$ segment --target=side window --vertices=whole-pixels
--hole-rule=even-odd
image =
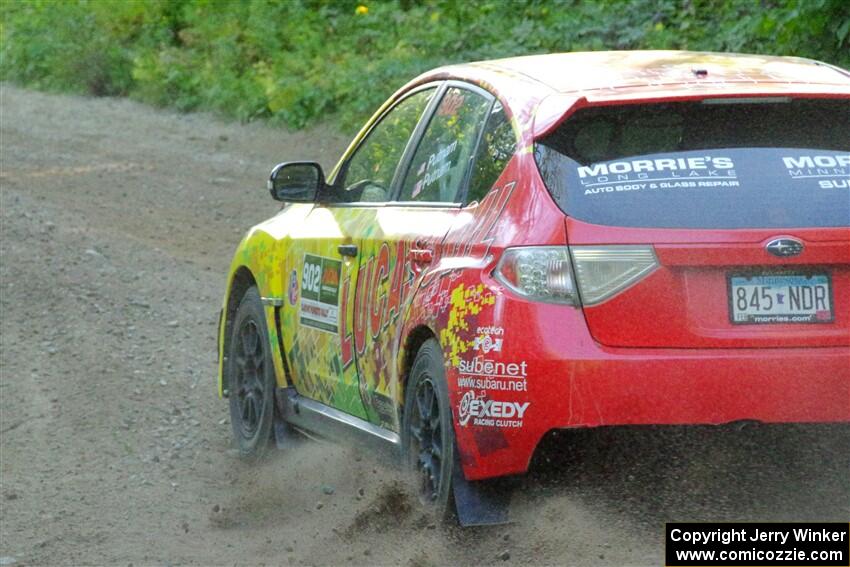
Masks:
[[[403,100],[385,116],[380,121],[356,150],[346,167],[344,178],[335,184],[338,189],[337,201],[348,202],[383,202],[389,199],[392,179],[407,144],[418,122],[429,102],[436,91],[435,87],[414,94]]]
[[[455,87],[447,89],[429,124],[413,157],[405,178],[400,195],[399,201],[444,202],[457,202],[460,197],[459,192],[479,133],[491,104],[490,100],[473,92]]]
[[[496,102],[487,121],[471,172],[468,194],[466,202],[480,201],[491,189],[516,151],[516,138],[512,127],[506,116],[501,104]]]

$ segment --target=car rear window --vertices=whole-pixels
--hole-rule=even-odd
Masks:
[[[535,144],[535,156],[541,175],[554,198],[565,213],[580,220],[602,225],[671,228],[766,228],[850,226],[850,100],[716,99],[699,102],[596,107],[578,111],[552,134]]]

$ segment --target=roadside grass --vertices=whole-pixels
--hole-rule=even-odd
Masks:
[[[443,64],[533,53],[609,49],[681,49],[748,52],[806,56],[850,68],[850,2],[839,0],[488,0],[473,2],[449,0],[160,0],[17,0],[0,3],[0,79],[43,90],[96,95],[124,95],[155,105],[184,110],[207,110],[242,121],[265,119],[296,129],[323,120],[335,120],[345,130],[353,130],[397,88],[422,71]]]

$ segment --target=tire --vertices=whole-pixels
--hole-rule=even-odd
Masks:
[[[406,388],[402,438],[406,465],[415,472],[420,501],[440,520],[447,521],[455,516],[454,500],[452,494],[452,477],[454,470],[455,438],[441,349],[435,339],[429,339],[420,348],[412,366]]]
[[[272,430],[274,414],[274,397],[275,377],[263,307],[257,289],[252,287],[247,290],[238,307],[231,327],[226,368],[231,422],[234,439],[240,458],[249,461],[256,461],[264,456],[268,448]]]

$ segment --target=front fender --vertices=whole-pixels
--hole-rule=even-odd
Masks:
[[[251,286],[256,286],[263,301],[270,350],[272,357],[277,385],[285,388],[288,384],[281,348],[282,339],[278,322],[278,311],[285,300],[290,276],[283,273],[288,246],[289,236],[287,228],[303,221],[313,205],[291,205],[286,207],[276,216],[250,229],[240,242],[235,252],[228,271],[226,289],[223,300],[218,335],[218,387],[220,396],[225,396],[226,388],[224,370],[230,323],[244,291]]]

